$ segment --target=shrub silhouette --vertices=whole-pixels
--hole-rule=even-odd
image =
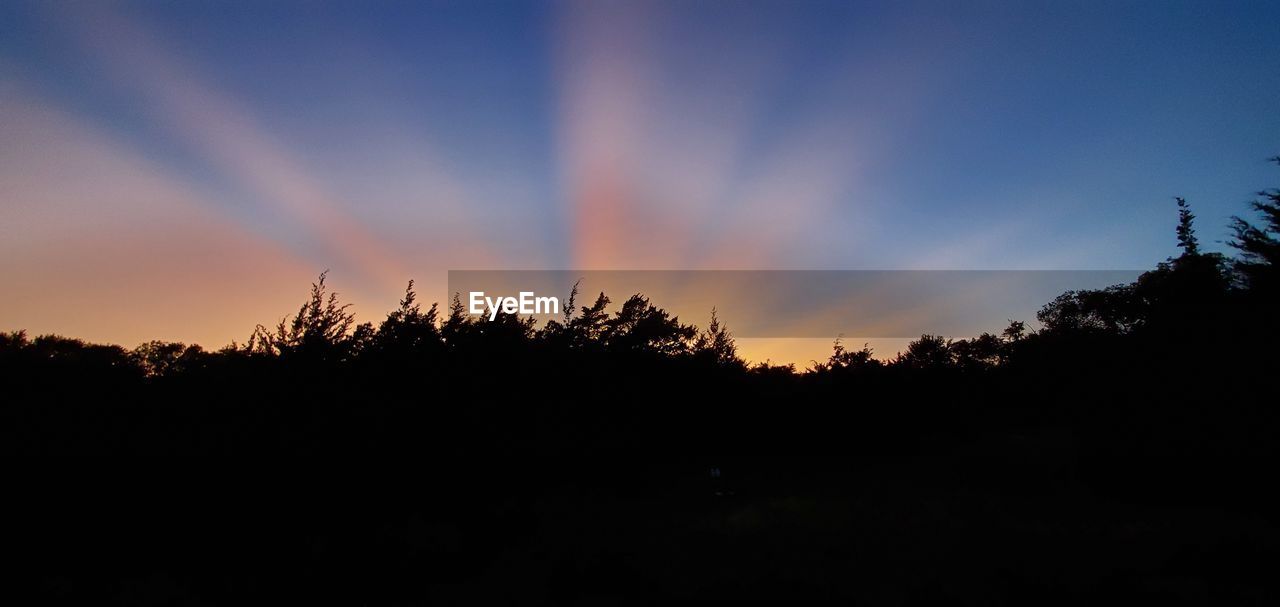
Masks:
[[[744,369],[745,365],[738,355],[736,344],[727,328],[719,320],[717,310],[713,307],[708,327],[705,331],[698,333],[697,337],[692,346],[693,355],[699,360],[715,366],[738,370]]]
[[[389,314],[385,320],[379,325],[371,343],[371,352],[381,358],[389,360],[410,359],[429,359],[439,356],[443,351],[443,339],[439,328],[438,305],[434,304],[424,313],[416,300],[417,296],[414,290],[414,281],[410,280],[399,308]]]
[[[1255,297],[1274,301],[1280,282],[1280,239],[1280,189],[1269,189],[1258,193],[1264,200],[1251,202],[1251,207],[1262,219],[1261,225],[1255,225],[1237,216],[1232,218],[1231,228],[1235,236],[1228,244],[1241,253],[1234,263],[1234,269],[1240,280]],[[1271,159],[1280,165],[1280,156]]]
[[[359,351],[371,336],[371,327],[367,325],[355,326],[355,316],[347,310],[351,304],[339,304],[337,293],[328,292],[325,282],[328,274],[327,270],[319,275],[317,282],[312,284],[310,297],[291,318],[283,317],[272,331],[259,324],[250,337],[246,346],[247,351],[258,354],[313,361],[337,362],[345,359]]]

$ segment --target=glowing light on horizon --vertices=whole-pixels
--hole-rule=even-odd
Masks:
[[[0,300],[7,325],[0,330],[27,329],[35,334],[54,333],[130,346],[146,339],[181,340],[216,347],[248,335],[254,322],[269,322],[298,302],[299,288],[313,273],[307,263],[283,248],[219,214],[201,194],[167,176],[161,168],[101,132],[14,89],[0,90],[0,128],[7,145],[0,149],[0,199],[5,203],[0,214],[0,256],[15,263],[0,264],[0,281],[7,285]]]
[[[0,269],[28,291],[0,311],[24,318],[63,291],[47,276],[62,272],[99,286],[128,284],[156,298],[172,283],[211,293],[203,283],[176,279],[181,261],[247,295],[256,289],[289,294],[289,303],[267,313],[245,303],[239,323],[220,313],[208,326],[237,326],[212,342],[242,337],[246,329],[289,312],[316,273],[330,267],[333,281],[374,322],[394,304],[408,278],[416,279],[423,301],[446,303],[445,272],[451,269],[1032,269],[1098,267],[1164,250],[1154,238],[1129,246],[1123,239],[1155,214],[1126,208],[1128,223],[1107,222],[1111,199],[1121,170],[1082,161],[1111,149],[1086,139],[1042,162],[1067,164],[1074,177],[1107,176],[1084,190],[1037,175],[1019,178],[1024,135],[986,134],[1006,118],[988,104],[1043,102],[1040,90],[1015,79],[1059,84],[1017,62],[1001,64],[1005,46],[1042,53],[1041,41],[1025,39],[1027,15],[934,13],[896,7],[780,9],[772,3],[744,3],[730,12],[698,4],[658,2],[567,2],[492,15],[443,7],[384,7],[375,14],[339,6],[301,16],[273,11],[259,28],[234,16],[185,21],[205,8],[78,4],[16,10],[19,35],[0,45],[2,125],[46,125],[6,139],[0,214],[14,261]],[[39,325],[84,335],[151,336],[137,310],[116,310],[105,329],[79,330],[87,324]],[[934,173],[947,154],[969,152],[979,158]],[[1107,125],[1131,121],[1145,101],[1110,116]],[[845,300],[813,314],[825,319],[859,304]],[[785,302],[789,293],[759,293],[742,284],[740,294]],[[919,320],[937,311],[925,304],[902,315]],[[696,300],[699,284],[668,285]],[[147,194],[148,204],[127,202],[130,187]],[[1035,125],[1035,117],[1016,116],[1008,124]],[[244,277],[210,267],[220,259]],[[159,337],[175,325],[157,320]],[[65,242],[62,252],[38,239]],[[45,308],[73,314],[56,301]],[[1076,112],[1073,125],[1093,119]],[[706,309],[685,321],[705,321]]]

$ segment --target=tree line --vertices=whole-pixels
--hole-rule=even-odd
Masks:
[[[397,307],[378,323],[360,322],[320,275],[296,312],[271,325],[258,325],[246,341],[215,350],[176,342],[150,341],[130,350],[53,335],[30,337],[23,331],[0,333],[0,370],[13,398],[3,411],[21,444],[40,448],[52,436],[100,445],[111,435],[122,445],[142,428],[150,433],[143,444],[167,433],[191,432],[216,445],[297,440],[312,446],[363,427],[369,439],[422,422],[434,428],[481,426],[494,417],[512,441],[552,442],[526,435],[527,424],[540,424],[560,441],[632,443],[642,440],[642,427],[692,436],[745,436],[760,432],[835,432],[813,425],[816,418],[907,424],[915,436],[927,424],[967,423],[1006,424],[1010,407],[1023,412],[1035,401],[1037,423],[1094,423],[1093,434],[1121,415],[1139,421],[1152,406],[1209,415],[1237,430],[1270,427],[1236,405],[1262,402],[1255,380],[1274,371],[1280,241],[1280,190],[1270,189],[1251,205],[1258,219],[1233,218],[1232,257],[1201,248],[1188,201],[1176,199],[1178,219],[1174,236],[1179,252],[1129,284],[1063,293],[1037,312],[1038,329],[1016,320],[1002,330],[960,340],[924,334],[891,359],[878,359],[868,347],[851,348],[838,338],[829,357],[801,371],[792,365],[747,364],[714,309],[706,328],[683,322],[638,293],[614,307],[605,293],[584,300],[575,285],[558,318],[537,326],[532,318],[501,314],[493,319],[469,315],[457,295],[445,309],[420,304],[411,281]],[[514,411],[502,404],[529,396],[547,404]],[[1103,413],[1100,402],[1115,404]]]
[[[713,311],[706,329],[683,323],[639,293],[627,298],[615,312],[608,309],[612,301],[603,291],[588,305],[580,304],[578,284],[569,295],[561,318],[536,328],[533,319],[503,313],[493,320],[469,315],[456,293],[443,316],[437,303],[423,310],[411,280],[398,307],[379,323],[358,323],[354,314],[327,285],[327,272],[321,274],[298,311],[270,327],[258,325],[246,342],[213,351],[179,342],[151,341],[130,350],[51,335],[29,338],[24,330],[0,334],[0,355],[45,360],[74,360],[130,369],[148,377],[170,375],[213,363],[217,358],[278,359],[297,364],[354,364],[360,361],[425,362],[455,353],[464,354],[494,347],[519,347],[602,354],[638,354],[693,361],[746,372],[797,373],[795,367],[776,368],[765,361],[750,368],[739,356],[731,334]],[[1014,320],[1000,333],[955,340],[924,334],[893,359],[878,360],[867,347],[851,350],[837,338],[831,356],[806,370],[813,375],[885,367],[986,369],[1010,360],[1025,342],[1074,334],[1191,334],[1229,330],[1275,328],[1268,307],[1275,303],[1280,245],[1280,190],[1260,191],[1261,199],[1250,203],[1260,222],[1233,217],[1229,246],[1239,253],[1233,257],[1202,250],[1194,226],[1195,218],[1186,199],[1176,198],[1178,221],[1175,234],[1180,253],[1140,276],[1135,282],[1103,289],[1068,291],[1047,304],[1036,314],[1042,328],[1030,331],[1024,322]]]

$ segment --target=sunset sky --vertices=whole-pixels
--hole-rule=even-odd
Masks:
[[[1172,255],[1176,194],[1191,200],[1207,248],[1222,250],[1228,216],[1245,213],[1255,190],[1280,184],[1280,172],[1265,160],[1280,153],[1280,2],[446,2],[0,2],[0,330],[56,333],[131,346],[152,338],[221,346],[297,308],[314,276],[324,269],[363,321],[382,318],[414,277],[427,301],[444,299],[449,269],[1142,269]]]

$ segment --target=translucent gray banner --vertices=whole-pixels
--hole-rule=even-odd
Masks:
[[[573,285],[578,282],[577,310],[593,303],[602,291],[611,301],[608,311],[614,314],[632,294],[641,294],[685,323],[706,327],[713,307],[735,336],[750,338],[797,338],[845,336],[872,338],[916,337],[925,333],[949,336],[969,336],[1002,330],[1010,319],[1025,321],[1034,326],[1035,312],[1058,295],[1069,290],[1102,288],[1133,281],[1141,272],[1120,270],[976,271],[892,270],[878,271],[802,271],[780,270],[748,271],[545,271],[470,270],[448,272],[449,299],[456,293],[468,311],[487,318],[504,312],[536,317],[540,322],[561,318]]]

